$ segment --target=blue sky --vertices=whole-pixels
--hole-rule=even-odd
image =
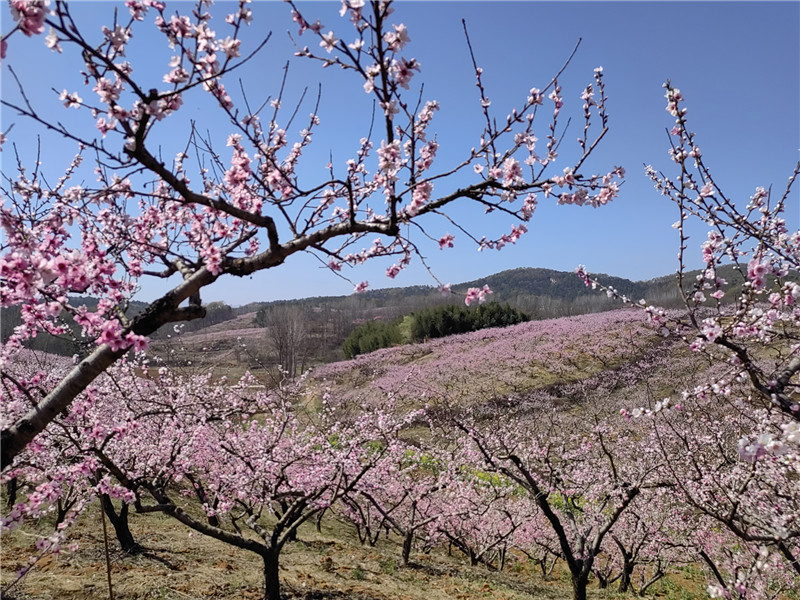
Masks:
[[[456,284],[510,268],[530,266],[569,270],[582,263],[590,270],[643,280],[672,272],[677,268],[676,208],[657,193],[643,171],[645,162],[671,174],[666,129],[671,126],[661,85],[668,77],[685,94],[689,119],[707,163],[727,194],[745,202],[759,184],[782,192],[800,149],[800,2],[403,2],[397,3],[393,21],[406,23],[412,41],[402,54],[418,59],[423,68],[413,81],[425,84],[424,99],[437,99],[442,107],[432,125],[441,147],[436,159],[440,169],[462,158],[481,133],[481,113],[461,23],[465,19],[490,98],[499,118],[523,102],[530,87],[545,87],[581,37],[580,49],[561,80],[567,113],[575,118],[564,143],[571,145],[580,130],[580,94],[597,66],[604,67],[611,130],[594,155],[588,170],[602,173],[619,164],[628,171],[619,199],[602,208],[557,206],[543,198],[525,237],[505,250],[480,252],[457,237],[455,248],[444,252],[431,243],[422,247],[439,279]],[[304,176],[322,182],[329,153],[340,166],[352,154],[369,124],[369,101],[355,76],[295,58],[286,31],[297,34],[287,6],[278,2],[255,2],[247,42],[273,32],[265,51],[240,74],[251,100],[259,101],[278,90],[283,63],[290,61],[286,105],[306,86],[322,85],[321,125],[312,154],[306,157]],[[40,111],[86,128],[91,119],[74,111],[65,111],[49,88],[77,90],[85,97],[92,95],[75,73],[82,62],[66,50],[61,57],[46,50],[41,36],[31,41],[15,34],[2,70],[2,97],[12,100],[16,93],[6,65],[13,65]],[[205,301],[222,300],[237,305],[252,301],[351,293],[352,285],[319,268],[319,262],[308,256],[294,256],[282,266],[244,280],[226,278],[204,293]],[[145,36],[141,27],[128,56],[139,74],[160,78],[171,55],[162,38]],[[383,273],[388,263],[375,263],[346,273],[354,281],[369,280],[372,288],[394,285],[435,284],[418,263],[391,281]],[[338,16],[339,2],[300,3],[302,11],[346,39],[353,36],[350,22]],[[3,108],[1,130],[14,126],[8,141],[17,143],[24,158],[30,158],[37,128]],[[99,36],[100,23],[111,21],[111,2],[72,2],[75,19]],[[181,118],[195,118],[210,130],[221,150],[230,128],[224,120],[188,99]],[[55,180],[75,147],[45,136],[44,169]],[[467,211],[458,215],[476,231],[507,231],[511,224],[487,221],[482,215]],[[704,229],[694,227],[690,247],[691,266],[697,266]],[[165,287],[144,283],[140,299],[151,299]],[[798,227],[798,195],[795,191],[789,225]],[[2,152],[2,172],[12,172],[12,152]],[[430,224],[431,234],[441,235],[452,229],[442,222]],[[173,128],[161,140],[167,150],[175,141]],[[221,14],[232,10],[230,2],[217,2]],[[10,20],[4,7],[2,30],[8,31]],[[316,39],[303,37],[300,43],[316,46]]]

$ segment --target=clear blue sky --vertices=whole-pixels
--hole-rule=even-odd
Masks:
[[[576,118],[564,142],[570,145],[580,131],[580,93],[597,66],[603,66],[609,100],[610,130],[588,169],[602,173],[619,163],[628,174],[619,198],[604,208],[557,207],[543,198],[526,237],[501,251],[479,251],[457,237],[455,249],[444,252],[430,244],[423,248],[440,280],[456,283],[510,268],[532,266],[569,270],[582,263],[590,270],[643,280],[672,272],[677,268],[676,208],[655,191],[642,170],[645,162],[670,173],[666,128],[671,126],[661,85],[669,77],[687,98],[688,115],[707,163],[729,196],[746,201],[757,186],[771,186],[780,193],[797,159],[800,146],[800,2],[398,2],[392,21],[406,23],[412,41],[402,54],[418,59],[423,69],[413,82],[425,82],[424,99],[437,99],[442,105],[432,127],[441,145],[436,163],[441,168],[464,157],[481,132],[481,116],[461,23],[464,17],[494,110],[501,119],[511,107],[520,105],[531,87],[544,87],[582,37],[580,49],[561,81],[568,113]],[[283,64],[291,60],[286,105],[306,86],[322,85],[321,129],[304,167],[306,176],[322,182],[329,152],[340,167],[350,157],[369,123],[369,102],[355,76],[293,57],[286,31],[297,34],[287,6],[278,2],[253,2],[254,21],[246,35],[250,42],[270,31],[274,33],[264,52],[241,73],[252,102],[277,92]],[[12,99],[17,94],[5,65],[13,65],[40,111],[92,128],[91,118],[63,109],[49,88],[74,90],[91,97],[76,73],[81,62],[71,55],[58,56],[45,49],[42,35],[32,41],[15,34],[2,70],[2,95]],[[320,268],[311,257],[295,256],[282,266],[245,280],[226,278],[204,293],[205,301],[222,300],[237,305],[251,301],[350,293],[353,287]],[[163,38],[145,36],[141,26],[128,55],[136,70],[159,87],[170,53]],[[354,281],[369,280],[371,287],[435,283],[418,264],[389,281],[383,273],[388,263],[375,263],[347,273]],[[2,158],[3,173],[13,172],[10,142],[16,142],[25,158],[29,158],[36,128],[4,108],[1,128],[15,124]],[[300,3],[303,11],[346,39],[354,36],[349,21],[338,16],[339,2]],[[222,150],[229,130],[225,120],[187,98],[183,118],[195,118],[212,132]],[[108,2],[72,2],[73,14],[99,36],[99,24],[110,21],[113,9]],[[72,153],[73,146],[45,136],[44,169],[54,181]],[[700,227],[690,241],[691,256],[696,267],[704,231]],[[163,136],[166,157],[173,154],[186,139]],[[140,298],[151,299],[164,287],[145,284]],[[457,233],[444,222],[431,225],[431,234]],[[798,191],[794,192],[790,226],[798,226]],[[482,216],[467,212],[461,217],[480,231]],[[217,2],[216,12],[231,12],[231,2]],[[9,29],[8,8],[2,8],[3,32]],[[500,228],[487,224],[490,233],[509,230],[507,220]],[[306,34],[299,42],[316,47],[317,41]]]

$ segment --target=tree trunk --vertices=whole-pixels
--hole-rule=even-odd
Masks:
[[[644,597],[648,588],[662,578],[666,576],[666,572],[662,570],[661,565],[659,561],[656,571],[648,581],[642,583],[642,585],[638,592],[639,597]],[[635,591],[632,585],[630,585],[631,591]]]
[[[468,553],[470,561],[470,565],[474,567],[478,565],[479,561],[478,557],[472,548],[468,548]]]
[[[573,600],[586,600],[587,595],[587,587],[589,575],[591,571],[591,565],[584,564],[578,573],[572,572]]]
[[[7,506],[9,510],[16,504],[18,485],[18,477],[13,477],[7,481],[6,487],[7,497]]]
[[[601,573],[596,571],[595,576],[597,577],[599,590],[600,589],[606,589],[608,586],[608,578]]]
[[[618,589],[619,593],[624,593],[628,592],[631,584],[631,579],[635,564],[627,559],[626,557],[623,564],[623,568]]]
[[[322,528],[322,518],[325,512],[324,510],[317,515],[316,522],[316,531],[321,534]]]
[[[286,541],[297,541],[297,530],[295,527],[289,534]],[[280,501],[280,504],[282,512],[281,514],[285,514],[289,509],[289,504],[284,501]]]
[[[106,494],[102,494],[101,499],[103,509],[115,530],[115,533],[123,551],[129,554],[134,555],[142,552],[144,548],[136,542],[130,530],[128,520],[129,506],[123,502],[118,515],[115,510],[111,498]]]
[[[405,534],[403,543],[402,554],[402,564],[404,567],[409,565],[410,553],[412,548],[414,535],[413,530]]]
[[[72,505],[72,502],[69,502],[65,505],[59,497],[56,506],[56,518],[55,522],[56,526],[57,526],[63,523],[68,513],[69,509]]]
[[[273,549],[268,549],[262,556],[264,563],[264,575],[265,581],[264,590],[264,600],[281,600],[279,573],[279,550]]]
[[[573,592],[573,600],[586,600],[587,597],[586,592],[587,585],[587,581],[585,577],[572,578]]]

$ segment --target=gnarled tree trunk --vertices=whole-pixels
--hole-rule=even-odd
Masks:
[[[123,503],[117,514],[110,497],[106,494],[102,494],[101,499],[102,507],[109,520],[114,528],[116,536],[120,544],[123,551],[132,555],[141,553],[144,549],[141,545],[136,542],[130,529],[128,520],[129,508],[127,504]]]

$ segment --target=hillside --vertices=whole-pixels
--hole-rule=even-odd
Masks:
[[[634,388],[644,380],[683,383],[697,367],[697,358],[686,352],[685,345],[659,337],[645,321],[642,311],[635,309],[621,309],[602,313],[527,322],[504,328],[490,329],[381,350],[349,360],[321,366],[311,371],[317,390],[324,390],[345,403],[373,404],[383,402],[388,394],[406,404],[406,408],[417,408],[430,402],[471,406],[524,403],[535,397],[563,398],[575,396],[582,404],[602,393],[607,405],[618,389],[625,388],[627,395],[622,405],[632,402]],[[667,375],[677,368],[674,377]]]
[[[322,366],[313,371],[305,401],[316,407],[327,391],[331,406],[346,412],[359,405],[386,407],[391,401],[399,411],[427,405],[431,415],[467,409],[498,424],[539,420],[544,402],[557,404],[563,412],[581,416],[618,414],[620,408],[646,404],[649,395],[672,393],[666,386],[689,384],[686,375],[698,366],[682,345],[653,334],[639,310],[623,309],[605,313],[530,322],[501,329],[490,329],[412,345],[381,350],[366,356]],[[317,529],[312,522],[300,527],[298,540],[287,545],[280,568],[287,598],[299,600],[350,598],[365,600],[427,600],[434,599],[555,600],[571,596],[566,566],[532,546],[528,553],[513,547],[506,553],[488,552],[484,562],[471,565],[467,552],[434,537],[430,544],[420,535],[408,566],[401,565],[402,537],[394,532],[381,534],[374,545],[359,543],[358,532],[341,509],[326,512]],[[262,579],[261,566],[255,556],[193,533],[160,515],[131,513],[131,528],[148,552],[132,557],[121,552],[112,536],[111,570],[116,598],[259,598]],[[64,597],[89,600],[106,591],[102,533],[98,529],[96,511],[88,511],[70,535],[78,544],[77,550],[48,558],[38,565],[16,591],[29,600]],[[704,584],[702,570],[676,562],[649,591],[668,600],[703,597]],[[18,530],[4,537],[7,553],[3,575],[6,581],[34,550],[34,536]],[[249,329],[246,318],[240,318],[185,337],[212,348]],[[618,594],[615,587],[603,588],[593,581],[588,597],[592,599],[634,598],[633,594]],[[426,435],[425,430],[413,430],[409,436]]]
[[[523,311],[536,320],[600,312],[620,308],[620,303],[588,287],[573,273],[541,268],[517,268],[453,286],[454,295],[444,296],[432,286],[413,286],[372,290],[363,294],[344,296],[324,296],[285,301],[253,303],[234,308],[223,302],[208,303],[206,318],[185,323],[178,327],[181,341],[176,344],[176,329],[174,325],[165,326],[153,336],[153,352],[172,364],[185,365],[189,363],[247,368],[272,367],[290,362],[298,372],[315,365],[342,359],[341,344],[354,328],[365,321],[378,319],[386,322],[422,309],[443,304],[461,304],[467,288],[488,285],[493,291],[491,299]],[[662,306],[675,307],[680,305],[674,274],[647,281],[636,281],[599,274],[597,278],[633,299],[645,298]],[[302,335],[292,342],[297,350],[290,357],[275,351],[274,327],[268,327],[270,319],[286,322],[302,323]],[[79,343],[42,334],[29,342],[32,348],[69,356],[83,351]],[[1,336],[4,340],[20,321],[17,308],[3,308]],[[742,278],[728,265],[719,271],[732,285],[725,298],[736,298]],[[127,313],[134,314],[146,306],[143,302],[131,301]],[[689,272],[686,278],[687,285],[693,282],[698,272]],[[79,300],[91,307],[95,301],[85,298]]]

